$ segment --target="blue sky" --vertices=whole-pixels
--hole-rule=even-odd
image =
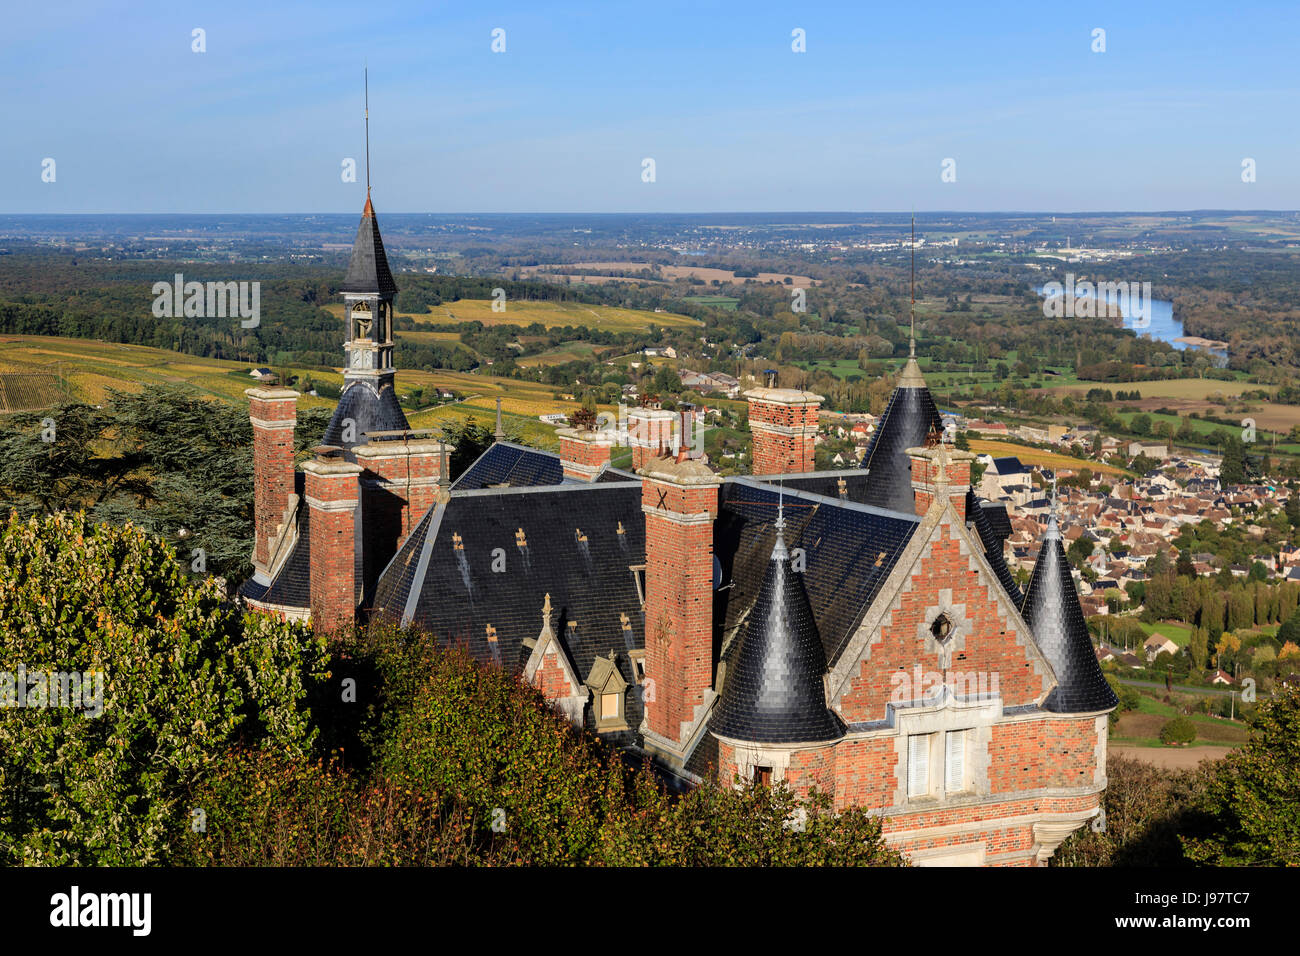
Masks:
[[[664,2],[618,3],[143,3],[9,3],[0,20],[0,212],[352,212],[364,201],[364,169],[355,184],[340,181],[341,160],[363,157],[361,67],[370,63],[374,201],[380,213],[845,210],[1134,210],[1300,208],[1300,5],[1277,3],[857,3],[853,4]],[[190,51],[194,27],[206,30],[206,53]],[[506,30],[506,52],[491,52],[491,30]],[[1257,182],[1240,181],[1245,157],[1256,160]],[[1106,53],[1092,53],[1092,30],[1106,30]],[[807,53],[790,50],[794,28],[805,30]],[[56,182],[40,180],[45,157],[56,160]],[[656,182],[641,182],[645,157],[656,160]],[[941,182],[941,163],[956,160],[956,182]]]

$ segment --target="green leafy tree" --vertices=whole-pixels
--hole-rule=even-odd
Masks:
[[[1166,722],[1162,727],[1159,733],[1159,738],[1165,745],[1182,745],[1190,743],[1195,740],[1196,734],[1195,728],[1191,721],[1184,717],[1176,717]]]
[[[1294,865],[1300,861],[1300,815],[1295,812],[1300,803],[1300,690],[1292,688],[1261,702],[1251,722],[1249,743],[1225,757],[1210,789],[1216,823],[1208,837],[1188,840],[1188,855],[1201,862],[1217,865]]]
[[[191,823],[183,793],[228,747],[242,741],[268,741],[285,752],[305,753],[313,738],[305,708],[306,684],[321,676],[325,649],[304,627],[259,615],[244,615],[227,603],[212,578],[193,579],[168,546],[135,528],[91,523],[84,513],[11,519],[0,533],[0,640],[9,661],[23,664],[27,671],[81,674],[82,707],[34,706],[37,683],[28,688],[28,705],[0,709],[0,860],[8,864],[121,865],[165,862],[173,839]],[[0,694],[17,703],[18,687],[0,682]]]

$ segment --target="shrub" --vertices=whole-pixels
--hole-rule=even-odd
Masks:
[[[1175,717],[1164,724],[1159,733],[1159,738],[1165,745],[1182,745],[1190,743],[1196,738],[1196,730],[1192,722],[1184,717]]]
[[[60,514],[23,521],[12,515],[0,534],[0,642],[6,650],[5,670],[50,671],[101,674],[102,697],[86,709],[7,706],[0,710],[0,861],[10,864],[117,865],[155,863],[165,859],[172,839],[190,819],[183,794],[227,748],[241,741],[267,741],[288,754],[305,753],[311,741],[304,685],[322,670],[323,648],[306,629],[262,616],[245,616],[226,602],[213,578],[192,579],[166,544],[133,527],[91,523],[84,514]],[[16,688],[9,680],[0,690],[8,698]]]

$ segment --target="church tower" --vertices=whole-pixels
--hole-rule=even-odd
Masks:
[[[341,448],[347,461],[355,461],[354,449],[367,441],[367,433],[409,431],[409,425],[394,390],[393,337],[393,307],[397,288],[387,261],[382,239],[370,196],[367,101],[366,115],[367,197],[353,247],[347,273],[340,290],[345,303],[344,382],[339,404],[324,434],[324,444]]]

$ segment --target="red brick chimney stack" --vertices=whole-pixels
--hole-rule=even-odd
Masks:
[[[316,457],[304,463],[306,500],[310,511],[310,602],[313,627],[319,632],[327,633],[350,627],[355,623],[355,614],[360,598],[359,497],[362,466],[346,461],[340,448],[320,445],[316,450]]]
[[[370,433],[368,444],[357,446],[354,451],[357,461],[364,469],[363,486],[375,501],[384,500],[391,501],[396,514],[393,519],[400,522],[399,547],[436,500],[441,482],[442,443],[428,436],[428,431],[396,433]]]
[[[911,448],[906,451],[911,460],[912,486],[914,492],[916,513],[923,516],[928,512],[935,501],[947,497],[964,522],[967,491],[970,487],[971,464],[975,459],[975,455],[940,442],[932,446]]]
[[[753,444],[751,473],[757,475],[772,475],[810,472],[815,469],[814,454],[820,404],[824,397],[814,393],[792,389],[761,387],[748,390],[744,394],[749,400],[749,423]]]
[[[273,545],[283,524],[290,496],[294,494],[294,432],[296,425],[296,401],[300,393],[287,388],[255,387],[244,391],[250,400],[249,415],[253,427],[255,540],[254,565],[260,571],[267,571]]]
[[[647,743],[667,756],[683,759],[686,746],[712,694],[714,665],[713,648],[713,524],[718,511],[720,478],[699,459],[665,457],[649,460],[642,469],[643,507],[646,521],[645,621],[647,679],[645,730]]]
[[[557,430],[564,477],[585,482],[593,482],[604,466],[609,462],[615,437],[609,432],[579,428],[565,427]]]
[[[674,418],[673,412],[657,408],[637,407],[629,411],[627,416],[628,432],[628,442],[633,452],[632,468],[638,470],[652,459],[661,455],[663,450],[671,447]]]

